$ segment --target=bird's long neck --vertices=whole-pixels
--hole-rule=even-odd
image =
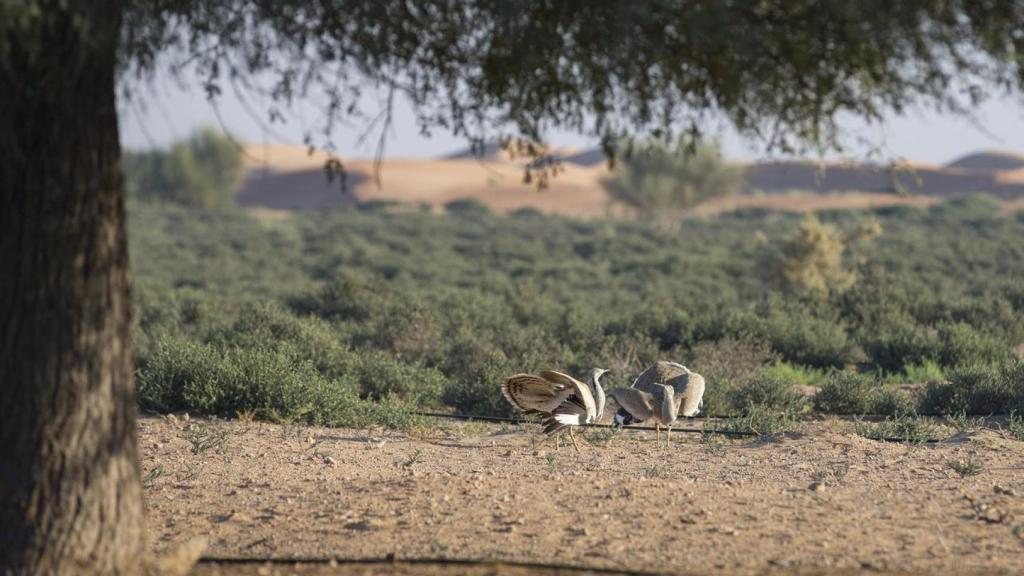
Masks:
[[[599,381],[600,376],[592,375],[590,379],[590,383],[594,393],[597,412],[595,421],[602,419],[606,401],[606,395],[604,390]]]
[[[678,406],[675,401],[674,389],[670,386],[665,386],[665,393],[661,407],[661,420],[666,425],[670,425],[675,422],[678,416]]]

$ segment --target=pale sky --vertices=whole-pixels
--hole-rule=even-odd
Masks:
[[[315,116],[309,113],[310,107],[298,107],[289,113],[287,124],[266,125],[266,105],[248,101],[250,112],[230,90],[226,90],[215,109],[196,86],[183,86],[159,74],[151,88],[136,91],[142,97],[131,103],[122,103],[120,117],[122,142],[125,147],[134,149],[164,146],[201,125],[224,126],[242,141],[253,143],[301,144],[305,125],[315,125]],[[969,152],[985,149],[999,149],[1024,153],[1024,101],[1017,99],[1002,99],[989,102],[976,112],[978,126],[962,118],[941,115],[933,112],[922,112],[889,118],[882,130],[860,128],[857,134],[882,145],[882,159],[904,158],[915,162],[942,164]],[[408,104],[397,100],[394,122],[387,140],[386,157],[435,157],[467,148],[466,141],[437,129],[429,138],[420,135]],[[358,141],[363,126],[339,127],[333,140],[344,158],[373,157],[376,137],[360,145]],[[751,160],[765,157],[762,149],[727,130],[719,134],[727,159]],[[574,134],[558,133],[549,135],[550,142],[557,146],[593,147],[597,142]],[[846,157],[857,160],[866,156],[867,147],[858,147]]]

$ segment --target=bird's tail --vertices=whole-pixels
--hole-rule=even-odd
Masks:
[[[644,421],[636,418],[623,408],[619,408],[615,415],[614,420],[617,425],[623,426],[636,424],[640,424]]]
[[[579,426],[584,423],[585,414],[585,410],[582,406],[570,401],[557,408],[554,412],[544,419],[544,432],[550,434],[558,431],[570,426]]]

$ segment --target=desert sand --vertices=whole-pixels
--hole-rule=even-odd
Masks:
[[[346,560],[476,560],[567,565],[584,568],[678,574],[798,574],[821,573],[1011,574],[1024,564],[1024,445],[994,428],[956,435],[949,441],[925,445],[883,443],[854,435],[847,421],[829,420],[805,424],[800,431],[763,439],[731,441],[694,434],[676,434],[668,447],[656,441],[653,432],[622,431],[612,436],[592,430],[578,454],[569,446],[539,445],[534,425],[458,424],[412,433],[147,417],[139,425],[152,551],[159,553],[198,535],[209,537],[208,558],[338,559],[340,568],[318,563],[299,573],[467,573],[463,566],[344,564]],[[244,567],[205,563],[197,574],[273,572],[278,569],[257,563]],[[965,477],[952,468],[952,462],[974,463],[978,469]],[[217,439],[212,445],[197,447],[196,438]],[[283,563],[283,574],[298,569]]]

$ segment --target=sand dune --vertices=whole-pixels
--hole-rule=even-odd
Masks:
[[[989,150],[965,155],[947,164],[946,167],[970,170],[991,171],[999,171],[1024,169],[1024,155],[1010,151]]]
[[[323,166],[329,155],[319,152],[312,155],[302,146],[256,145],[246,148],[249,176],[237,199],[241,205],[279,210],[316,210],[374,201],[387,201],[428,205],[436,211],[452,200],[473,198],[500,214],[527,207],[547,213],[589,218],[631,213],[629,209],[611,201],[600,181],[610,175],[600,150],[556,149],[552,154],[562,159],[562,170],[543,191],[523,180],[526,158],[511,158],[496,146],[486,147],[478,159],[467,150],[439,159],[387,159],[380,167],[381,181],[374,179],[376,165],[370,160],[345,161],[347,179],[344,186],[338,181],[328,183]],[[694,210],[697,215],[710,215],[740,208],[758,208],[795,211],[872,207],[902,204],[923,206],[960,193],[985,192],[1008,201],[1024,198],[1024,156],[1006,152],[984,152],[965,156],[944,167],[917,164],[897,169],[879,165],[857,164],[825,165],[799,161],[754,163],[746,167],[745,193],[733,198],[713,201]]]

